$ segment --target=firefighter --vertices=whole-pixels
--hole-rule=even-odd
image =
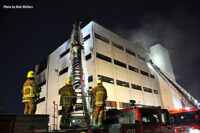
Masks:
[[[73,111],[73,107],[76,102],[77,98],[76,97],[76,93],[72,86],[72,79],[70,78],[68,78],[66,82],[66,85],[59,90],[59,94],[61,95],[60,100],[60,106],[62,106],[62,115],[60,123],[60,127],[61,129],[65,129],[69,127],[69,119],[71,115],[69,114]],[[70,96],[72,97],[69,97]]]
[[[94,111],[93,116],[93,127],[96,128],[96,127],[98,128],[102,127],[103,113],[104,113],[105,101],[107,98],[107,92],[105,88],[102,83],[102,80],[99,79],[97,82],[98,86],[94,87],[91,91],[89,89],[88,94],[90,95],[94,95],[94,104],[93,113]]]
[[[35,75],[34,76],[34,71],[29,71],[27,75],[27,79],[24,84],[22,89],[23,99],[22,97],[22,102],[24,102],[25,103],[24,114],[35,114],[36,110],[36,103],[35,103],[37,99],[39,99],[40,94],[39,93],[39,89],[36,84],[34,79]]]
[[[75,40],[71,42],[71,45],[73,49],[74,57],[75,59],[79,59],[78,58],[81,54],[81,49],[83,49],[83,46]]]

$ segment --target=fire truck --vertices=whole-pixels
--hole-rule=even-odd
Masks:
[[[104,125],[102,128],[96,129],[95,129],[91,127],[79,128],[74,129],[76,128],[71,127],[71,129],[67,129],[62,131],[62,132],[69,133],[78,133],[82,132],[95,133],[174,133],[174,130],[171,124],[170,119],[170,115],[167,109],[161,109],[161,107],[148,106],[144,105],[134,105],[133,107],[122,109],[109,109],[105,111],[104,121]]]
[[[171,110],[169,111],[171,115],[173,121],[172,123],[175,130],[175,133],[200,133],[200,110],[191,108],[181,108],[183,109]]]
[[[146,106],[142,105],[144,106],[138,107],[139,106],[124,109],[118,110],[117,109],[111,110],[106,111],[106,118],[104,122],[104,126],[106,130],[107,133],[173,133],[174,131],[173,127],[171,125],[170,119],[170,115],[166,109],[161,109],[160,107]]]

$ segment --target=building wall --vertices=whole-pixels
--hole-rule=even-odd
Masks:
[[[169,85],[160,77],[159,78],[159,82],[161,90],[160,88],[161,97],[163,102],[163,108],[171,110],[174,109],[173,97],[171,93]]]
[[[109,78],[109,82],[103,82],[104,85],[108,93],[108,97],[107,101],[116,102],[116,105],[111,103],[112,107],[121,108],[125,107],[126,103],[129,103],[129,100],[136,100],[136,104],[141,104],[157,106],[161,106],[168,109],[174,106],[171,94],[169,91],[169,87],[162,81],[154,70],[150,67],[145,59],[150,58],[148,52],[140,46],[132,44],[114,33],[97,24],[93,22],[91,22],[82,29],[84,41],[84,55],[86,60],[83,65],[87,68],[84,72],[85,72],[85,81],[88,77],[88,85],[92,87],[97,86],[96,82],[100,75]],[[45,102],[38,104],[37,114],[50,114],[50,121],[49,126],[53,126],[53,116],[54,110],[53,101],[59,105],[60,97],[58,90],[65,85],[65,81],[70,74],[70,49],[69,51],[70,43],[70,39],[64,43],[52,53],[49,55],[48,59],[47,68],[42,72],[37,75],[38,79],[38,83],[46,80],[46,84],[42,85],[42,89],[41,96],[45,96],[46,99]],[[107,61],[98,57],[98,53],[106,57]],[[59,115],[57,121],[56,119],[56,124],[59,125],[60,117]],[[121,62],[123,66],[117,65],[116,61]],[[147,73],[149,75],[142,74],[141,70]],[[119,80],[126,83],[120,83],[116,81]],[[62,108],[58,105],[58,110]],[[146,90],[150,90],[152,92],[144,91]]]
[[[38,84],[45,83],[45,84],[41,86],[40,98],[45,97],[46,100],[47,96],[46,98],[47,92],[47,83],[46,85],[47,80],[46,82],[47,76],[47,69],[46,69],[38,75],[36,77],[36,83]],[[36,115],[37,114],[46,114],[47,112],[47,102],[45,99],[45,101],[37,105]]]
[[[156,94],[143,91],[143,89],[141,90],[132,89],[130,84],[134,84],[142,86],[140,87],[145,87],[157,90],[159,91],[159,84],[153,82],[158,82],[157,79],[153,79],[148,76],[148,77],[136,72],[129,70],[128,65],[134,66],[134,67],[138,68],[139,71],[142,70],[149,73],[150,75],[150,71],[146,61],[144,61],[138,58],[138,54],[144,57],[145,59],[148,55],[146,51],[140,47],[134,46],[122,38],[106,29],[95,23],[94,24],[94,33],[92,34],[97,34],[109,40],[109,42],[102,41],[104,40],[97,37],[95,39],[95,44],[96,52],[97,52],[108,57],[112,59],[112,62],[110,62],[100,59],[96,57],[96,65],[97,71],[96,75],[97,77],[99,73],[100,74],[104,76],[109,77],[114,79],[114,84],[104,83],[106,88],[107,88],[110,92],[117,91],[114,93],[108,93],[108,100],[117,102],[117,106],[119,109],[119,102],[125,103],[129,103],[129,100],[133,100],[132,99],[136,100],[136,103],[141,104],[151,105],[162,106],[161,98],[160,97],[160,93]],[[116,84],[116,80],[124,81],[128,83],[130,87],[126,87],[120,86]],[[115,64],[113,60],[117,60],[127,65],[125,68]],[[116,47],[112,45],[112,41],[118,44],[123,47],[123,50]],[[136,54],[135,56],[131,55],[126,52],[126,48],[132,51]],[[112,91],[109,90],[111,88]]]
[[[153,62],[164,71],[172,78],[175,80],[175,78],[171,63],[170,58],[168,52],[168,50],[160,45],[161,44],[155,44],[157,45],[152,45],[154,46],[150,47],[150,50],[152,57]]]
[[[156,65],[160,68],[170,77],[174,80],[175,80],[175,78],[172,67],[169,55],[167,49],[163,47],[159,44],[157,44],[151,47],[150,48],[151,58],[155,64]],[[162,79],[159,79],[160,84],[161,88],[161,91],[165,92],[162,94],[167,94],[170,98],[170,100],[169,101],[172,100],[172,102],[165,102],[169,100],[167,99],[169,98],[162,95],[163,102],[165,103],[164,105],[165,107],[170,109],[170,108],[174,109],[178,108],[182,108],[182,104],[180,99],[174,92],[171,87],[172,86],[167,85]]]

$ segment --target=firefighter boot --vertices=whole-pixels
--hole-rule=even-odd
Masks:
[[[96,119],[93,119],[93,128],[96,128],[97,126]]]
[[[97,127],[100,128],[102,127],[102,118],[99,118],[98,121]]]

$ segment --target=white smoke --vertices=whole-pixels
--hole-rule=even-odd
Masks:
[[[199,25],[195,21],[189,20],[184,20],[184,18],[178,20],[174,19],[168,19],[157,16],[151,15],[146,17],[142,18],[140,26],[135,29],[128,29],[119,25],[115,30],[116,33],[133,43],[139,42],[146,49],[151,46],[159,43],[166,48],[167,48],[169,53],[176,79],[188,92],[196,98],[199,98],[200,92],[198,89],[200,85],[198,80],[199,78],[198,74],[200,74],[199,67],[199,63],[195,65],[200,59],[199,46],[198,47],[199,41],[199,33],[197,29],[195,30],[193,25]]]

